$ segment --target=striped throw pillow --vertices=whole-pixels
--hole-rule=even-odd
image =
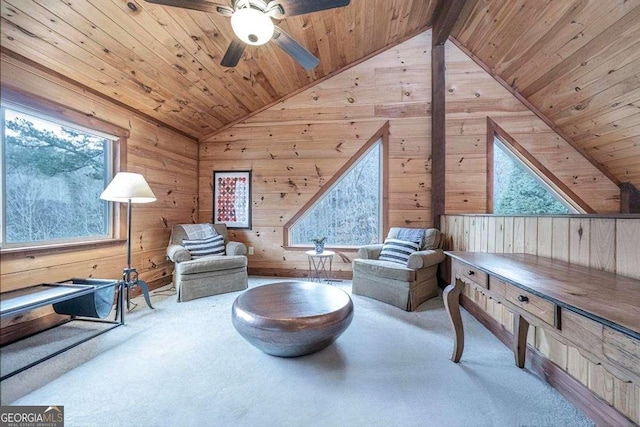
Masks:
[[[380,260],[389,261],[405,265],[406,266],[410,255],[417,251],[420,247],[419,243],[412,242],[391,238],[387,238],[384,243],[382,250],[378,259]]]
[[[212,237],[201,239],[183,240],[183,245],[190,253],[193,259],[211,255],[225,255],[225,250],[224,237],[221,235],[217,235]]]

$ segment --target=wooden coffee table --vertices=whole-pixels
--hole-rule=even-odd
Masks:
[[[248,289],[235,300],[232,309],[232,323],[241,336],[254,346],[268,354],[281,357],[296,357],[316,352],[328,346],[344,332],[351,322],[353,315],[353,304],[348,294],[340,289],[326,284],[303,282],[281,282]]]

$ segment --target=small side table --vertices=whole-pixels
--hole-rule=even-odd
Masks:
[[[329,283],[331,282],[330,276],[332,269],[332,262],[335,252],[326,250],[319,254],[314,250],[304,252],[308,255],[309,270],[309,281],[321,282],[324,280]]]

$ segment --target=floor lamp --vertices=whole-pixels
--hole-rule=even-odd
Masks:
[[[116,320],[120,315],[120,323],[124,324],[124,292],[126,289],[127,295],[127,309],[129,309],[129,288],[133,286],[139,286],[143,293],[146,302],[149,307],[153,309],[149,297],[148,287],[146,283],[138,279],[138,273],[136,269],[131,267],[131,231],[132,203],[148,203],[156,201],[155,196],[145,179],[141,174],[125,172],[119,172],[100,195],[100,199],[116,202],[127,203],[127,264],[123,271],[122,281],[118,282],[118,301],[116,309]]]

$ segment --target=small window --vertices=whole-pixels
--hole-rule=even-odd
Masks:
[[[57,243],[104,239],[112,236],[112,216],[107,203],[98,197],[113,175],[114,149],[119,137],[63,121],[36,110],[13,104],[3,99],[1,111],[2,126],[1,151],[2,202],[0,208],[0,242],[3,247],[15,247],[38,246]]]
[[[523,214],[565,214],[577,212],[557,194],[529,168],[525,165],[496,138],[494,144],[493,213],[502,215]]]
[[[593,209],[587,204],[562,181],[549,170],[536,158],[495,122],[491,118],[487,117],[487,206],[487,212],[500,215],[546,215],[594,213]]]
[[[380,242],[381,237],[382,221],[382,185],[383,181],[382,166],[382,139],[378,139],[371,148],[351,166],[327,192],[319,198],[316,202],[290,229],[290,241],[292,245],[310,245],[312,238],[327,237],[326,245],[335,246],[357,246]]]

